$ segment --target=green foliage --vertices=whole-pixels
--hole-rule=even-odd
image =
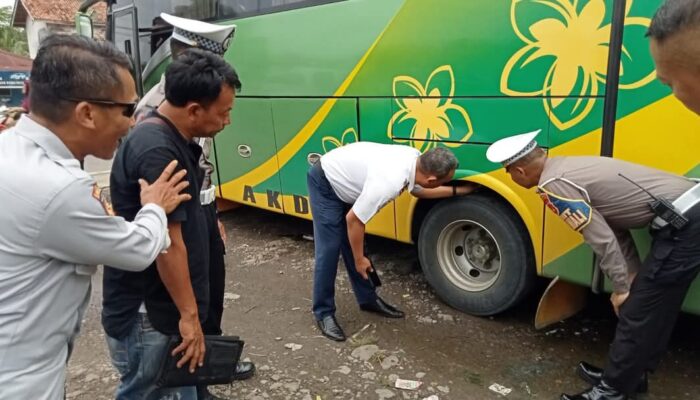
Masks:
[[[28,56],[28,48],[26,35],[24,29],[12,27],[11,25],[12,13],[12,7],[0,7],[0,49],[2,49],[19,55]]]

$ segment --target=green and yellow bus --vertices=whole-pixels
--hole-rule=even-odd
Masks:
[[[553,155],[607,155],[690,176],[698,174],[697,150],[700,146],[699,120],[683,107],[656,78],[645,32],[661,0],[108,0],[108,38],[132,56],[144,91],[156,84],[169,60],[169,28],[156,19],[161,12],[223,24],[238,25],[226,58],[240,74],[244,85],[232,113],[232,124],[214,139],[219,195],[223,199],[307,219],[311,218],[305,176],[311,162],[334,148],[357,141],[406,144],[423,151],[441,145],[453,150],[461,162],[455,178],[483,185],[477,194],[437,201],[422,201],[405,194],[383,208],[367,227],[370,233],[408,243],[416,243],[423,272],[439,297],[454,308],[475,315],[494,315],[518,303],[532,288],[537,275],[558,278],[541,304],[540,325],[568,316],[579,308],[587,287],[609,291],[609,282],[598,279],[595,257],[589,247],[553,213],[547,213],[537,194],[514,185],[502,168],[484,157],[488,145],[503,137],[542,128],[537,141]],[[700,289],[696,281],[684,304],[684,311],[700,313]],[[641,249],[648,248],[648,236],[642,231],[634,233]]]

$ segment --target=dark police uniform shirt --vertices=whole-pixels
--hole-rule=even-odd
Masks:
[[[171,122],[157,112],[153,112],[134,128],[120,147],[115,157],[110,180],[112,201],[115,213],[132,221],[140,207],[140,190],[138,179],[143,178],[150,182],[155,181],[170,161],[178,159],[178,167],[188,170],[185,178],[189,183],[186,192],[193,196],[191,200],[182,203],[167,217],[169,222],[180,222],[188,260],[190,278],[198,306],[200,322],[206,320],[209,298],[208,265],[209,252],[205,217],[199,201],[199,195],[203,174],[198,165],[198,160],[201,155],[201,147],[194,142],[186,140]],[[142,272],[127,272],[106,266],[104,271],[102,323],[108,336],[121,338],[128,334],[139,313],[139,308],[144,304],[150,321],[157,330],[166,334],[178,334],[179,313],[176,306],[159,276],[155,263]]]

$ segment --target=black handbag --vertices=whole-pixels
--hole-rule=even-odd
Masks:
[[[167,352],[164,356],[157,379],[157,386],[162,387],[174,387],[221,384],[227,384],[233,382],[233,377],[245,343],[236,336],[226,336],[204,335],[206,351],[203,366],[197,367],[193,373],[189,372],[188,363],[180,368],[176,367],[181,355],[171,356],[172,351],[183,341],[180,337],[176,335],[170,337]]]

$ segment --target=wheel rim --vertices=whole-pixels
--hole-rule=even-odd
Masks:
[[[468,220],[458,220],[449,224],[440,232],[437,243],[437,249],[438,261],[444,275],[456,286],[464,290],[473,292],[487,289],[494,283],[500,274],[501,268],[501,251],[492,233],[482,225],[474,221]]]

